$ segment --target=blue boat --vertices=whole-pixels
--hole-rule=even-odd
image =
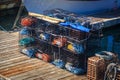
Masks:
[[[108,10],[115,9],[120,7],[120,0],[25,0],[23,1],[25,6],[29,12],[32,12],[41,14],[44,12],[42,11],[49,10],[53,9],[58,8],[72,12],[79,14],[81,13],[82,15],[82,13],[85,14],[96,13],[102,11]]]

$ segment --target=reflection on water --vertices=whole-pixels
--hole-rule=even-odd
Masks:
[[[108,28],[103,29],[103,37],[101,38],[95,39],[97,38],[93,39],[92,39],[88,42],[89,46],[87,46],[87,52],[88,56],[90,56],[94,55],[94,53],[101,51],[111,51],[118,54],[119,56],[119,60],[120,58],[120,25],[118,25]],[[4,12],[0,12],[0,25],[2,26],[7,30],[11,30],[16,16],[18,9],[18,8],[16,9],[14,9],[7,11],[6,10],[4,14]],[[21,13],[21,16],[25,16],[27,12],[26,11],[24,8],[22,15]],[[18,24],[19,26],[19,21]]]

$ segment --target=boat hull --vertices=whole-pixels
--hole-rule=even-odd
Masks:
[[[116,6],[119,7],[120,5],[120,0],[118,0],[118,1],[116,4],[114,0],[104,0],[88,1],[80,1],[76,0],[78,1],[74,0],[75,1],[71,0],[30,0],[32,1],[28,0],[24,0],[24,4],[29,12],[40,13],[40,14],[44,12],[42,11],[53,9],[58,8],[66,10],[77,13],[83,13],[85,14],[94,13],[92,12],[97,13],[95,12],[106,10],[115,8]]]
[[[21,1],[22,0],[0,0],[0,10],[8,9],[12,8],[17,7],[20,5]]]

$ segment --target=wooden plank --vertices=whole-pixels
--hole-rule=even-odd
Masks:
[[[0,53],[0,58],[3,58],[1,57],[6,56],[12,53],[15,53],[13,54],[17,53],[18,54],[19,53],[18,50],[13,50],[11,51]]]
[[[58,80],[60,78],[72,75],[72,73],[70,73],[64,70],[60,69],[60,71],[56,71],[55,73],[47,75],[45,78],[45,79],[49,80],[53,79],[51,80]],[[58,67],[58,69],[59,69],[59,68]]]
[[[0,48],[4,47],[8,46],[7,47],[12,45],[16,45],[14,44],[18,45],[18,41],[17,43],[18,40],[13,40],[5,43],[4,41],[4,43],[0,43]]]
[[[53,70],[55,70],[55,71],[61,71],[53,67],[50,68],[49,67],[45,68],[39,71],[39,73],[33,76],[30,77],[30,76],[28,78],[25,78],[24,80],[33,80],[38,78],[43,78],[44,80],[48,80],[45,78],[46,76],[51,73],[52,74],[54,72]],[[45,76],[45,77],[42,76]],[[45,76],[46,75],[46,76]]]
[[[0,74],[6,75],[4,74],[6,74],[7,77],[7,74],[5,73],[8,73],[15,71],[18,69],[22,69],[20,68],[24,69],[23,68],[28,66],[31,65],[36,65],[34,64],[39,63],[39,61],[35,59],[28,59],[30,60],[26,60],[18,63],[5,66],[1,67],[0,68]]]
[[[5,66],[0,67],[0,71],[1,73],[4,69],[4,71],[12,68],[13,67],[18,66],[18,67],[22,65],[22,64],[29,63],[27,64],[31,63],[35,63],[33,62],[37,60],[34,59],[30,59],[16,63]],[[24,56],[24,55],[23,54],[23,56]],[[22,57],[22,56],[21,55],[21,57]]]
[[[48,72],[49,70],[50,72],[53,68],[53,66],[47,63],[41,62],[40,61],[41,65],[40,64],[38,68],[24,73],[14,76],[10,77],[12,80],[30,80],[42,75]],[[34,74],[33,75],[33,73],[34,73]]]
[[[3,61],[8,60],[14,58],[23,56],[23,54],[16,54],[18,55],[10,54],[12,55],[7,55],[4,57],[0,58],[0,61]]]
[[[0,34],[0,40],[2,36],[3,39],[4,38],[10,37],[14,37],[16,36],[11,34],[11,33],[6,32],[2,34]]]
[[[31,70],[39,67],[39,62],[37,62],[30,65],[29,63],[29,65],[25,64],[25,65],[18,68],[14,68],[14,70],[8,71],[1,74],[7,77],[10,77],[11,76],[20,74]]]
[[[22,57],[18,57],[7,60],[3,61],[0,62],[0,67],[9,65],[17,63],[28,60],[29,58],[26,56],[20,56]]]
[[[72,74],[74,75],[68,76],[57,80],[87,80],[87,77],[84,75],[76,75]]]
[[[3,50],[4,51],[7,50],[5,51],[15,48],[19,48],[18,44],[14,44],[16,45],[12,45],[7,47],[8,46],[1,48],[0,49],[1,53],[0,51],[1,54]]]
[[[18,38],[12,38],[12,39],[5,39],[6,40],[0,41],[0,44],[6,43],[6,44],[12,41],[15,41],[18,42]],[[17,41],[16,40],[17,40]],[[7,42],[7,43],[6,42]]]
[[[40,19],[47,21],[51,23],[55,23],[64,22],[64,20],[60,19],[54,18],[40,14],[29,12],[29,15],[32,16],[33,16]]]
[[[0,54],[1,58],[0,56],[0,61],[2,61],[3,59],[3,61],[7,59],[8,58],[14,56],[21,55],[23,55],[18,53],[20,52],[14,51],[11,52],[3,53]],[[6,59],[4,59],[5,57]]]
[[[3,53],[14,51],[19,50],[19,47],[15,47],[17,48],[13,48],[2,51],[0,51],[0,54],[5,54]]]
[[[18,38],[11,38],[13,39],[9,39],[1,40],[0,43],[1,44],[7,43],[5,44],[12,42],[10,41],[14,41],[18,42]]]
[[[52,80],[50,79],[54,80],[57,80],[64,77],[71,76],[72,74],[73,73],[62,71],[61,71],[57,73],[52,75],[53,76],[48,77],[47,80]]]

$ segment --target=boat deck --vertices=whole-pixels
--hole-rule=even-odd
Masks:
[[[18,32],[10,33],[5,32],[1,31],[0,32],[0,80],[87,80],[87,79],[86,75],[80,75],[78,76],[71,73],[65,70],[61,69],[58,68],[53,65],[52,65],[49,63],[47,63],[41,60],[34,58],[30,58],[24,55],[19,52],[18,39]]]

